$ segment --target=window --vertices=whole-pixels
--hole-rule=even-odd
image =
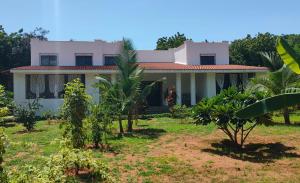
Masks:
[[[26,75],[26,83],[25,81],[26,87],[26,99],[45,98],[43,99],[63,98],[65,84],[73,80],[73,79],[80,78],[81,82],[85,85],[85,75],[83,74],[60,75],[60,74],[56,75],[52,74],[48,75],[38,75],[32,74],[34,75]]]
[[[57,56],[55,55],[41,55],[40,59],[41,63],[40,62],[41,66],[57,66]]]
[[[216,64],[215,61],[215,55],[200,55],[200,59],[201,65],[215,65]]]
[[[90,55],[76,55],[76,66],[92,66],[92,56]]]
[[[104,56],[104,65],[110,66],[111,65],[116,65],[116,60],[117,56],[115,55],[111,55],[109,56]]]

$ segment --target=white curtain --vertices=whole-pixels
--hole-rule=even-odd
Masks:
[[[30,91],[35,94],[36,94],[36,98],[39,98],[41,93],[45,92],[45,76],[43,75],[31,75],[30,78]]]
[[[51,93],[54,93],[54,97],[57,98],[59,97],[59,92],[61,92],[64,88],[64,76],[62,75],[49,75],[49,89]]]
[[[237,86],[237,74],[230,74],[230,80],[231,86]]]
[[[243,73],[242,78],[243,86],[246,87],[248,83],[249,79],[248,78],[248,73]]]
[[[224,74],[216,74],[216,80],[221,90],[222,88],[223,90],[224,84]]]

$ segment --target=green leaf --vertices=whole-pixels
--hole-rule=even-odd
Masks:
[[[261,116],[268,113],[285,108],[286,107],[293,106],[297,104],[300,104],[300,93],[291,93],[287,94],[284,94],[278,95],[261,100],[238,111],[236,112],[236,116],[242,119],[247,119],[256,117]]]
[[[279,38],[277,39],[276,48],[278,53],[285,64],[294,72],[298,74],[300,74],[300,59],[296,52],[293,50],[283,38]]]

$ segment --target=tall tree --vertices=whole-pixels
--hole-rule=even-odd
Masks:
[[[183,41],[189,40],[184,34],[180,34],[178,31],[176,34],[170,37],[162,37],[158,39],[157,43],[156,50],[168,50],[170,48],[175,48],[183,44],[185,42]]]
[[[276,40],[279,36],[266,32],[268,33],[259,33],[255,36],[248,35],[244,38],[235,40],[231,43],[230,48],[230,63],[233,64],[249,65],[260,66],[270,66],[268,62],[266,62],[264,57],[260,54],[261,52],[272,53],[277,53],[276,50]],[[293,48],[298,52],[300,53],[300,34],[293,34],[289,35],[283,35],[283,36],[289,44]]]
[[[21,66],[30,65],[30,38],[34,38],[42,40],[47,40],[47,39],[46,35],[50,32],[41,28],[37,28],[33,31],[28,33],[25,33],[22,28],[19,31],[8,34],[0,24],[0,84],[6,84],[6,87],[11,86],[12,78],[1,75],[1,71],[7,70],[12,68]],[[9,81],[6,80],[11,80]]]

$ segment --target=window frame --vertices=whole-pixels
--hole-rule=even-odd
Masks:
[[[92,60],[91,65],[84,65],[87,66],[93,66],[94,64],[94,58],[93,53],[75,53],[75,57],[74,55],[75,59],[75,66],[78,66],[76,61],[76,57],[79,56],[91,56],[92,58]]]
[[[117,57],[120,55],[118,54],[104,54],[103,57],[103,65],[106,66],[114,66],[117,64],[111,65],[106,65],[105,62],[105,57]]]
[[[39,56],[39,65],[42,66],[58,66],[59,64],[59,58],[58,54],[54,53],[40,53]],[[42,56],[56,56],[56,65],[42,65]]]
[[[212,53],[208,54],[200,54],[200,65],[216,65],[216,54],[215,53]],[[202,57],[203,56],[213,56],[214,58],[214,63],[212,64],[202,64],[201,56]]]

